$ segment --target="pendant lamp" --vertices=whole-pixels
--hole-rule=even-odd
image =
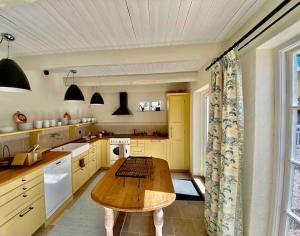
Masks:
[[[70,86],[68,88],[65,94],[64,99],[66,101],[83,101],[85,100],[82,92],[78,86],[74,84],[74,74],[78,72],[75,70],[70,70],[67,76],[66,81],[67,82],[68,77],[71,72],[73,75],[73,84]]]
[[[104,104],[104,101],[100,93],[96,92],[95,92],[92,97],[90,103],[92,105],[100,105]]]
[[[18,64],[13,60],[9,58],[9,43],[15,40],[15,38],[13,35],[6,33],[2,33],[1,35],[1,39],[0,44],[5,39],[8,43],[8,57],[0,60],[0,91],[7,92],[20,92],[31,91],[31,88],[28,80],[25,74]]]

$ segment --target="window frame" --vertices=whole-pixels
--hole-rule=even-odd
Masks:
[[[279,78],[276,85],[278,94],[275,107],[276,120],[275,133],[275,154],[277,150],[277,160],[275,176],[275,197],[273,205],[275,206],[273,213],[272,224],[272,235],[288,235],[289,225],[289,219],[292,219],[300,224],[300,217],[298,216],[290,210],[292,195],[294,167],[300,167],[300,163],[295,162],[293,158],[295,154],[295,134],[294,132],[297,125],[295,122],[295,115],[300,106],[295,104],[297,101],[293,98],[293,94],[295,94],[295,70],[295,63],[294,59],[296,55],[300,53],[300,41],[299,41],[279,51]]]

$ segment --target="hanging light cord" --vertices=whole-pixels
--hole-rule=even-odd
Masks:
[[[74,79],[75,73],[77,73],[77,71],[75,70],[69,70],[69,71],[66,78],[65,79],[65,86],[68,87],[67,82],[68,79],[71,72],[73,74],[73,78],[72,76],[73,81],[72,79],[73,83],[71,84],[74,84]]]
[[[65,79],[65,86],[68,87],[67,82],[67,80],[71,71],[69,71],[66,78]]]

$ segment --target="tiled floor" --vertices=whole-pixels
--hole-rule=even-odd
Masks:
[[[37,231],[34,236],[72,236],[76,235],[91,236],[95,235],[96,236],[105,235],[104,225],[100,223],[103,222],[103,208],[95,204],[89,197],[90,191],[98,180],[104,174],[102,172],[83,187],[76,195],[73,202],[67,208],[61,217],[57,219],[54,223],[46,228],[42,228]],[[163,236],[206,236],[203,219],[204,207],[204,202],[194,201],[175,201],[172,205],[164,209],[164,219]],[[153,223],[152,211],[146,213],[132,213],[127,215],[121,234],[123,236],[142,236],[155,235],[155,229]],[[172,178],[183,179],[190,179],[189,175],[185,173],[172,173]],[[76,230],[79,226],[81,230]]]

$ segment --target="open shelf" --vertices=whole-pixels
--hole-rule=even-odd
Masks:
[[[39,137],[44,131],[48,131],[58,129],[65,128],[69,128],[69,133],[70,137],[75,136],[76,132],[77,129],[84,126],[87,126],[97,124],[95,123],[80,123],[78,124],[74,124],[59,126],[50,127],[46,128],[42,128],[26,130],[22,130],[5,133],[1,133],[0,136],[1,137],[16,135],[25,134],[29,134],[30,136],[30,145],[34,145],[38,143],[39,139]]]

